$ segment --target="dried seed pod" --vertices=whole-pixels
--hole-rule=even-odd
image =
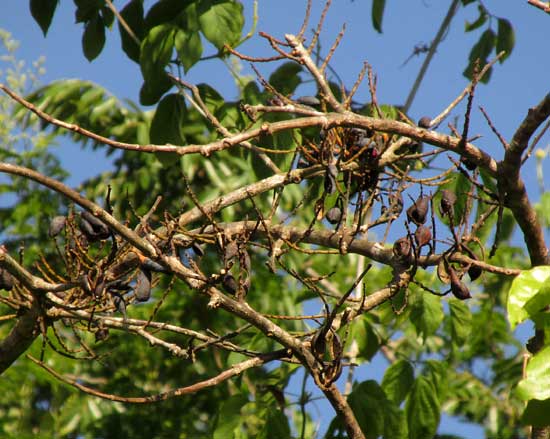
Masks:
[[[80,229],[84,234],[90,242],[107,239],[110,235],[109,228],[102,222],[90,213],[86,211],[81,212],[80,225]]]
[[[477,164],[468,158],[462,157],[460,161],[468,170],[473,171],[477,168]]]
[[[448,270],[450,276],[451,286],[451,292],[457,299],[461,300],[465,300],[471,298],[471,295],[468,288],[466,286],[458,277],[455,271],[452,267],[449,267]]]
[[[430,228],[425,226],[418,226],[416,230],[414,235],[416,244],[419,249],[429,244],[432,238],[432,236]]]
[[[342,212],[340,208],[336,206],[327,211],[325,215],[325,217],[330,224],[335,224],[339,223],[342,217]]]
[[[0,268],[0,290],[4,290],[9,291],[13,288],[14,284],[14,279],[12,275],[5,269],[4,268]]]
[[[408,237],[402,237],[394,242],[393,249],[393,253],[396,258],[402,260],[406,260],[410,258],[411,252],[411,245],[410,241]]]
[[[313,336],[311,340],[311,350],[313,354],[317,359],[322,360],[324,357],[326,349],[325,330],[324,332],[322,326]]]
[[[430,127],[432,121],[430,120],[432,119],[427,116],[424,116],[419,119],[418,124],[419,127],[424,128],[426,129]]]
[[[201,246],[201,245],[197,244],[199,243],[193,242],[191,247],[193,251],[197,257],[200,257],[204,256],[204,251]]]
[[[456,193],[446,189],[441,191],[440,211],[442,215],[453,214],[454,206],[457,200]]]
[[[136,280],[136,285],[134,289],[135,296],[137,301],[142,302],[149,300],[151,293],[151,271],[141,268],[138,272]]]
[[[409,222],[412,222],[417,225],[425,224],[427,213],[428,213],[430,197],[428,196],[420,196],[415,202],[414,204],[407,209],[407,218]]]
[[[227,273],[223,276],[222,281],[222,285],[224,289],[227,293],[232,294],[234,295],[237,291],[238,289],[238,285],[234,277],[231,273]]]
[[[316,106],[321,104],[321,102],[317,97],[313,96],[302,96],[297,99],[296,102],[303,105],[312,106]]]
[[[139,263],[139,259],[138,255],[134,252],[130,251],[122,257],[122,259],[118,261],[115,265],[110,268],[109,273],[109,279],[117,278],[121,276],[131,270],[135,268]]]
[[[56,216],[51,220],[49,228],[48,235],[53,238],[54,237],[58,235],[64,228],[66,223],[67,217],[65,216]]]
[[[468,274],[470,278],[471,281],[474,281],[478,279],[481,275],[483,271],[479,266],[475,265],[472,264],[468,269]]]
[[[224,247],[224,264],[227,266],[238,254],[238,246],[236,241],[234,240],[230,240],[232,241],[227,242]]]
[[[142,261],[141,266],[142,268],[147,270],[151,272],[165,273],[169,273],[169,270],[168,270],[160,264],[154,261],[149,258],[146,258]]]
[[[250,273],[251,269],[251,258],[245,247],[240,254],[239,261],[241,269],[245,271],[246,273]]]

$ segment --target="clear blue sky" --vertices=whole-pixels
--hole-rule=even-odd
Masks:
[[[432,0],[388,1],[381,36],[372,29],[370,14],[371,0],[335,0],[328,15],[321,42],[325,54],[343,25],[347,25],[346,35],[331,63],[348,86],[353,84],[364,60],[372,65],[378,77],[378,100],[382,103],[403,104],[418,71],[423,58],[417,56],[401,67],[417,44],[431,42],[450,2]],[[477,109],[482,104],[505,138],[509,139],[529,108],[539,102],[550,90],[548,44],[550,40],[550,17],[522,1],[487,0],[483,3],[493,15],[510,19],[516,32],[516,46],[511,56],[504,64],[496,66],[489,85],[480,85],[476,91],[475,112],[470,133],[484,135],[476,144],[500,158],[503,150]],[[29,63],[42,55],[46,56],[46,73],[43,82],[73,77],[94,81],[108,89],[119,98],[128,98],[137,102],[142,79],[138,66],[120,54],[120,44],[116,25],[107,37],[107,45],[98,59],[90,63],[83,57],[81,46],[82,24],[75,24],[73,1],[61,1],[46,39],[30,16],[27,0],[3,0],[0,27],[9,31],[22,43],[17,56]],[[463,32],[465,20],[473,21],[477,16],[477,8],[471,5],[460,10],[435,57],[409,114],[414,120],[426,114],[432,117],[441,111],[468,84],[462,76],[470,49],[479,37],[481,30],[467,34]],[[296,33],[302,23],[305,0],[260,0],[258,29],[282,38],[285,33]],[[60,140],[60,155],[74,176],[69,181],[73,184],[107,166],[108,162],[90,151],[83,152],[68,140]],[[186,79],[194,83],[209,82],[229,99],[235,99],[237,92],[230,74],[221,62],[215,60],[202,63],[192,69]],[[482,437],[482,430],[444,417],[439,431],[443,433],[456,433],[472,439]],[[256,36],[238,49],[245,54],[264,56],[271,51],[266,41]],[[377,358],[372,365],[361,366],[360,377],[380,379],[385,364]],[[523,172],[532,199],[539,199],[533,163],[527,165]],[[251,28],[252,1],[244,1],[247,17],[245,33]],[[332,416],[331,410],[320,404],[322,422],[325,426]],[[355,98],[360,101],[370,101],[367,87],[363,85]],[[313,24],[318,17],[322,1],[314,0]],[[312,90],[305,86],[298,94],[311,94]],[[260,71],[268,74],[271,68],[261,64]],[[213,48],[205,49],[205,55],[214,52]],[[547,178],[550,170],[546,160]],[[126,2],[116,1],[117,7]],[[245,64],[245,73],[251,72]],[[496,32],[496,19],[492,26]]]

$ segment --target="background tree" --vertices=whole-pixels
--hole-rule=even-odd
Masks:
[[[419,86],[414,87],[402,108],[376,102],[376,77],[366,63],[354,85],[329,81],[330,60],[343,34],[322,57],[319,44],[325,13],[309,35],[309,4],[304,24],[295,34],[261,35],[274,51],[258,59],[236,51],[243,38],[243,5],[233,1],[156,2],[147,10],[141,1],[130,1],[118,10],[109,2],[75,2],[77,21],[84,23],[83,52],[90,61],[102,53],[106,28],[118,21],[124,53],[140,65],[144,80],[139,103],[157,106],[153,112],[118,100],[96,84],[67,79],[34,90],[24,99],[23,73],[15,68],[5,79],[4,124],[1,171],[9,176],[2,184],[14,203],[1,211],[5,239],[0,258],[4,322],[0,347],[0,364],[7,377],[1,425],[5,433],[95,437],[312,437],[318,433],[311,410],[313,382],[337,412],[326,437],[433,437],[443,410],[485,425],[488,436],[524,437],[532,424],[534,436],[545,437],[548,400],[545,331],[549,264],[542,226],[549,224],[546,193],[541,199],[538,219],[519,172],[549,126],[550,97],[534,104],[512,138],[506,141],[482,110],[505,151],[502,161],[488,154],[482,142],[469,135],[476,86],[489,78],[491,65],[511,53],[514,40],[510,21],[493,16],[480,1],[452,1],[433,42],[427,48],[427,66],[458,7],[476,5],[480,16],[465,29],[480,33],[464,73],[473,81],[440,115],[413,123],[406,114]],[[118,152],[115,170],[87,181],[76,191],[61,183],[65,175],[48,146],[53,135],[70,132],[79,143]],[[238,77],[240,101],[229,101],[207,84],[189,84],[182,75],[202,60],[205,44],[213,45],[217,57],[246,61],[258,66],[257,78]],[[354,369],[381,351],[390,364],[382,381],[355,381]],[[505,318],[513,325],[531,317],[538,330],[526,348],[535,356],[526,362]],[[31,13],[46,34],[57,3],[30,1]],[[373,26],[381,32],[384,1],[373,1]],[[353,98],[362,80],[370,86],[370,102],[356,102]],[[300,96],[296,90],[307,79],[315,81],[316,96]],[[510,246],[516,224],[525,239],[525,250]],[[301,393],[287,385],[295,374],[303,376]],[[464,118],[441,129],[441,122],[454,112]],[[33,145],[22,153],[13,132]],[[260,72],[266,63],[277,65],[267,79]],[[14,42],[3,35],[8,50]]]

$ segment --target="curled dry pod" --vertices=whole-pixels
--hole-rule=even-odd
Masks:
[[[224,261],[225,265],[226,265],[238,255],[238,246],[236,241],[235,240],[231,240],[225,244],[223,251],[224,251]]]
[[[326,350],[326,346],[325,333],[322,327],[314,334],[311,340],[311,349],[314,356],[318,359],[323,359]]]
[[[440,211],[442,215],[448,214],[452,214],[457,198],[455,193],[446,189],[441,191]]]
[[[325,190],[330,196],[334,193],[336,189],[336,180],[338,173],[338,169],[334,163],[330,163],[327,167],[325,176],[324,185]]]
[[[2,289],[8,291],[9,291],[13,288],[14,284],[14,279],[13,277],[6,269],[0,268],[0,290]]]
[[[135,252],[130,251],[121,258],[116,264],[112,266],[110,270],[109,269],[111,279],[120,277],[124,274],[133,269],[138,265],[140,260],[138,256]]]
[[[325,215],[325,217],[330,224],[335,224],[339,223],[342,217],[342,212],[340,208],[336,206],[327,211]]]
[[[64,216],[56,216],[51,220],[48,232],[49,237],[54,237],[58,235],[64,229],[66,222],[67,218]]]
[[[234,295],[237,291],[238,289],[238,285],[234,277],[231,273],[227,273],[223,276],[222,281],[222,285],[224,289],[227,293],[232,294]]]
[[[135,296],[137,301],[142,302],[149,300],[151,293],[151,280],[152,276],[150,271],[142,268],[138,272],[136,280],[136,285],[134,289]]]
[[[430,120],[432,119],[427,116],[424,116],[419,119],[418,124],[419,127],[424,128],[426,129],[430,127],[432,121]]]
[[[295,101],[299,103],[299,104],[311,106],[316,106],[321,104],[320,100],[317,97],[313,96],[303,96],[301,97],[300,97]]]
[[[425,224],[427,213],[428,213],[430,197],[428,196],[420,196],[415,202],[414,204],[407,209],[407,218],[409,222],[412,222],[417,225]]]
[[[411,244],[408,237],[402,237],[394,242],[393,249],[393,253],[396,258],[401,260],[405,260],[409,258],[411,254]]]
[[[451,288],[452,293],[457,299],[461,300],[465,300],[471,298],[471,295],[468,288],[466,286],[458,277],[455,271],[452,267],[449,267],[448,270],[450,276]]]
[[[87,211],[83,211],[81,214],[81,222],[88,223],[92,230],[91,234],[97,239],[104,240],[102,239],[107,239],[110,235],[109,229],[103,222]],[[88,225],[83,226],[89,231]],[[89,234],[83,230],[84,233]]]
[[[430,228],[425,226],[418,226],[416,230],[414,235],[416,244],[417,244],[418,248],[421,248],[429,244],[432,238],[432,236]]]

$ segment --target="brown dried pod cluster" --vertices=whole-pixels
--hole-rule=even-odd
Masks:
[[[430,197],[428,196],[420,196],[407,210],[407,218],[409,222],[412,222],[417,225],[421,225],[425,223],[429,209]]]
[[[80,216],[80,229],[85,236],[89,242],[94,242],[107,239],[110,235],[110,231],[108,227],[100,220],[87,211],[83,211]]]

